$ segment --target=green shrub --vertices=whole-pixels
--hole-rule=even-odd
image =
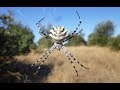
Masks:
[[[102,46],[106,46],[108,42],[108,39],[113,35],[114,31],[114,26],[112,22],[113,21],[107,20],[109,21],[99,23],[95,28],[95,31],[91,34],[89,36],[88,41],[88,45],[95,45]]]
[[[111,50],[119,51],[120,49],[120,35],[119,35],[116,37],[110,38],[108,43],[108,47],[109,45]]]

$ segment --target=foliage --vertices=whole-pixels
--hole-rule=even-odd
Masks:
[[[108,46],[110,46],[111,49],[117,51],[119,51],[120,49],[120,35],[119,35],[115,37],[112,37],[109,39]]]
[[[8,13],[2,14],[0,14],[0,73],[1,71],[0,78],[0,82],[6,82],[10,83],[10,82],[14,83],[19,82],[17,83],[22,82],[23,82],[22,77],[24,76],[22,75],[26,65],[22,64],[24,63],[20,63],[13,57],[16,55],[22,54],[26,54],[26,53],[30,52],[31,49],[35,49],[36,47],[36,46],[33,41],[34,37],[32,32],[29,27],[23,26],[20,22],[16,22],[14,19],[13,15],[14,15],[12,11],[8,11]]]
[[[1,24],[0,29],[0,49],[1,47],[0,51],[0,55],[4,56],[8,55],[7,56],[11,55],[24,54],[30,51],[30,49],[35,47],[35,45],[33,41],[34,37],[32,32],[29,27],[24,26],[19,22],[15,22],[14,19],[13,15],[11,11],[9,11],[8,14],[4,14],[0,15]]]
[[[95,45],[102,46],[106,46],[108,42],[108,39],[113,35],[114,31],[114,26],[112,22],[113,21],[107,20],[109,21],[99,23],[95,28],[95,31],[91,34],[89,35],[88,42],[89,45]]]

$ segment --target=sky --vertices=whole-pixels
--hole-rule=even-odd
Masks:
[[[0,7],[0,13],[5,13],[9,10],[13,11],[14,13],[14,17],[16,21],[20,21],[23,25],[26,25],[30,27],[35,37],[34,40],[34,42],[38,43],[36,42],[42,37],[39,33],[39,30],[36,24],[41,18],[45,17],[45,19],[40,23],[43,25],[52,24],[54,26],[64,26],[67,31],[68,29],[68,33],[70,33],[75,29],[78,24],[79,20],[77,15],[76,12],[76,10],[79,14],[82,22],[80,28],[78,29],[83,29],[82,33],[84,34],[84,39],[87,40],[89,35],[94,31],[95,27],[98,23],[108,21],[106,20],[111,20],[115,26],[115,31],[114,36],[120,34],[120,7]]]

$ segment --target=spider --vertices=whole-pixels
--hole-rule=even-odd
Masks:
[[[53,43],[54,41],[54,45],[43,54],[42,57],[33,64],[30,66],[32,67],[38,63],[39,61],[40,63],[40,64],[35,74],[39,72],[38,71],[41,67],[41,66],[48,57],[51,52],[55,49],[59,50],[63,50],[64,54],[67,56],[75,71],[77,75],[78,78],[78,69],[77,71],[76,67],[71,59],[72,59],[77,62],[80,66],[86,69],[90,69],[81,64],[80,63],[80,62],[76,60],[78,59],[75,59],[73,55],[67,50],[63,44],[64,42],[72,38],[77,35],[77,34],[83,30],[82,28],[78,33],[77,31],[81,23],[80,17],[77,11],[76,12],[77,14],[79,19],[79,23],[76,28],[73,32],[74,33],[68,34],[67,33],[67,32],[64,27],[54,27],[50,30],[48,35],[43,32],[45,31],[41,29],[39,23],[40,25],[40,23],[44,18],[44,17],[38,22],[36,24],[38,27],[40,31],[39,31],[41,35],[47,39],[51,39],[52,41]]]

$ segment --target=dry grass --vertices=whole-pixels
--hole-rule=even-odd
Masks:
[[[45,62],[44,64],[53,64],[54,66],[51,73],[47,76],[47,82],[50,83],[113,83],[120,82],[120,52],[115,52],[111,51],[107,48],[97,47],[93,47],[79,46],[77,47],[67,47],[67,48],[73,55],[76,59],[86,66],[90,68],[89,70],[85,69],[80,66],[76,64],[74,65],[76,65],[79,72],[79,77],[77,78],[74,70],[68,59],[63,53],[62,51],[56,51],[58,50],[53,51]],[[35,52],[28,54],[30,55],[24,56],[17,56],[17,58],[23,62],[27,63],[31,63],[32,64],[38,57],[42,55],[43,51],[39,54],[40,53],[33,53]]]

